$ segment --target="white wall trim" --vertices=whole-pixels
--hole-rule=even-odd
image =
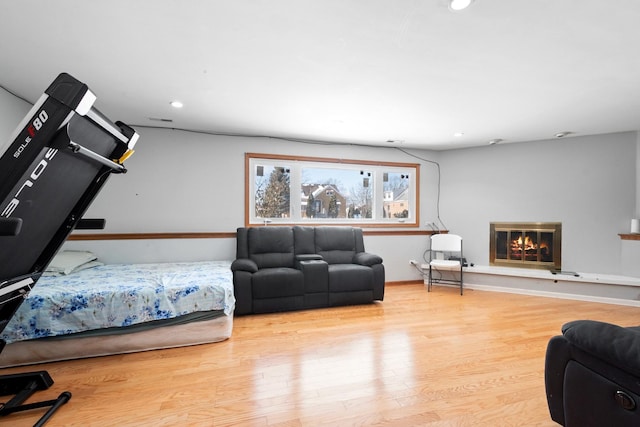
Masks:
[[[552,274],[549,270],[539,269],[515,268],[487,266],[476,266],[470,267],[465,267],[463,272],[474,274],[483,274],[524,278],[531,278],[571,282],[579,282],[599,284],[608,284],[624,286],[640,287],[640,278],[634,277],[606,274],[601,274],[576,272],[577,276],[570,274]]]
[[[478,285],[466,283],[464,285],[464,289],[473,289],[485,291],[509,293],[553,298],[574,300],[610,304],[627,306],[640,307],[640,301],[624,299],[603,297],[584,295],[563,293],[543,291],[515,288],[510,288],[486,285]]]
[[[516,288],[510,288],[497,286],[473,284],[469,283],[464,283],[464,290],[478,290],[492,292],[507,293],[534,296],[590,302],[618,305],[640,307],[640,301],[617,298],[600,297],[596,296],[564,293],[535,290]],[[441,286],[459,289],[459,285],[433,283],[434,287]],[[425,282],[425,287],[428,285]]]

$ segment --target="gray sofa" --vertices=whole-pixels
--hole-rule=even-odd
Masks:
[[[232,266],[234,289],[236,301],[235,314],[263,313],[345,305],[364,304],[383,299],[385,276],[382,260],[379,256],[365,252],[361,228],[324,226],[319,227],[299,226],[265,226],[267,227],[237,228],[237,254]]]

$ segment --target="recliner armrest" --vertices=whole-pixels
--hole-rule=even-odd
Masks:
[[[231,266],[231,270],[235,272],[236,271],[246,271],[252,273],[258,272],[258,267],[256,263],[252,260],[243,258],[244,259],[237,259],[232,262]]]
[[[381,257],[377,255],[365,252],[360,252],[355,254],[354,259],[354,263],[365,266],[371,266],[377,264],[381,264],[383,261]]]
[[[568,341],[582,350],[623,370],[640,377],[640,327],[623,327],[603,322],[588,320],[576,320],[563,325],[562,330],[563,334]]]

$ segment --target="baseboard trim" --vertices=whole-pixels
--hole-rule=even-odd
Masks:
[[[406,285],[420,284],[424,282],[421,280],[405,280],[403,281],[389,281],[385,282],[385,286]]]
[[[485,291],[503,293],[508,293],[535,296],[591,302],[627,306],[640,307],[640,301],[617,298],[613,298],[555,292],[533,290],[527,289],[513,288],[465,283],[464,290],[468,289]],[[386,282],[385,286],[424,284],[425,288],[427,285],[421,280],[410,280],[406,281],[398,281]],[[441,284],[436,284],[433,286],[439,286],[459,289],[459,285]]]
[[[464,289],[472,289],[495,292],[511,293],[516,294],[564,299],[619,305],[638,307],[640,307],[640,301],[615,298],[602,297],[587,295],[573,294],[554,292],[525,289],[515,288],[509,288],[497,286],[483,285],[479,285],[464,283]]]

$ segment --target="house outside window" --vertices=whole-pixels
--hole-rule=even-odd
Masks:
[[[409,202],[410,195],[409,191],[410,185],[410,174],[407,173],[388,172],[384,174],[384,192],[385,196],[383,204],[384,204],[384,213],[387,218],[409,218],[410,211],[409,210],[410,205]]]
[[[341,194],[332,184],[302,184],[301,187],[302,192],[301,197],[301,211],[303,219],[336,218],[346,218],[346,197]]]

